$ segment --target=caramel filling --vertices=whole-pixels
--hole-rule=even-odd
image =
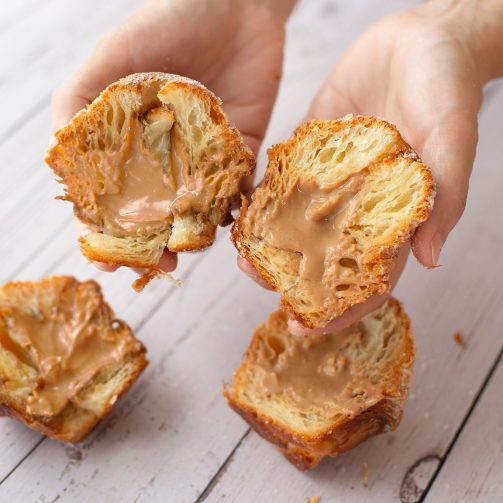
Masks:
[[[304,411],[316,410],[328,415],[343,414],[356,415],[378,401],[381,397],[380,392],[357,364],[347,357],[348,352],[358,344],[365,333],[365,323],[361,322],[338,333],[300,338],[290,335],[286,348],[280,337],[268,336],[265,345],[262,345],[256,361],[260,394],[264,396],[283,395],[295,403],[298,408]]]
[[[55,305],[51,313],[29,313],[15,307],[3,307],[0,312],[0,335],[3,321],[3,334],[0,338],[2,346],[23,361],[36,369],[38,373],[36,385],[28,400],[27,412],[32,415],[51,416],[58,414],[71,402],[78,406],[86,407],[80,394],[85,387],[104,369],[123,360],[127,354],[141,349],[141,344],[131,336],[125,335],[118,321],[116,326],[98,326],[94,319],[100,315],[100,296],[94,291],[85,296],[76,291],[73,299],[68,299],[63,305]]]
[[[270,246],[301,253],[302,257],[299,274],[301,278],[316,281],[321,281],[325,268],[325,259],[328,250],[335,250],[336,255],[349,258],[355,250],[342,233],[351,220],[356,204],[356,195],[363,182],[363,176],[359,174],[350,177],[338,187],[321,188],[314,183],[299,182],[293,185],[283,199],[269,204],[259,213],[249,216],[253,223],[252,231],[257,236],[263,238]]]
[[[130,154],[124,164],[124,170],[120,192],[116,194],[109,194],[99,197],[99,203],[105,224],[105,228],[130,233],[146,233],[155,231],[166,226],[171,216],[171,204],[177,194],[168,184],[167,177],[162,168],[160,161],[150,154],[146,148],[135,138],[130,149]]]
[[[115,153],[100,152],[101,164],[99,171],[118,174],[119,181],[109,190],[97,197],[98,207],[103,220],[104,232],[122,236],[137,235],[147,235],[165,228],[171,224],[174,215],[194,210],[208,212],[214,196],[214,190],[206,186],[201,172],[191,173],[187,144],[178,125],[174,121],[172,112],[165,107],[159,107],[150,111],[146,116],[147,120],[153,116],[150,123],[137,119],[133,119],[122,149]],[[171,120],[165,118],[170,113]]]

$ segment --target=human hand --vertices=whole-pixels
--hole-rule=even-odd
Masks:
[[[258,152],[274,103],[281,74],[284,39],[284,23],[296,0],[241,0],[235,1],[209,0],[202,2],[198,0],[154,0],[127,20],[102,39],[82,66],[54,92],[52,102],[54,131],[68,122],[74,114],[91,102],[107,85],[128,74],[147,71],[160,71],[184,75],[201,82],[223,100],[223,108],[230,120],[239,130],[254,153]],[[171,272],[176,266],[176,255],[166,250],[159,264],[160,269]],[[110,271],[118,268],[109,264],[95,263],[100,269]],[[80,222],[77,228],[81,234],[90,231]],[[252,180],[248,179],[242,189],[246,191],[251,188]]]
[[[311,105],[308,118],[339,118],[349,113],[379,116],[395,124],[404,137],[431,168],[436,184],[437,195],[431,216],[415,233],[412,239],[412,250],[418,261],[427,268],[437,267],[441,249],[448,235],[462,215],[465,206],[469,179],[477,145],[477,115],[481,104],[483,83],[496,73],[492,60],[497,56],[495,37],[498,32],[495,11],[502,11],[502,0],[490,0],[483,6],[472,0],[447,2],[443,0],[422,4],[410,10],[391,15],[372,27],[355,42],[336,64]],[[385,301],[387,296],[374,296],[365,302],[350,309],[322,329],[310,330],[291,320],[288,326],[292,332],[300,335],[337,331],[353,323]],[[395,286],[405,265],[409,247],[408,243],[400,252],[389,278],[391,289]],[[249,269],[251,265],[241,264],[242,269]]]

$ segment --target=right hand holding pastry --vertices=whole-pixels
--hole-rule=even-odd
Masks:
[[[437,193],[434,207],[429,219],[417,229],[411,241],[413,252],[419,262],[429,268],[436,267],[443,244],[463,213],[467,197],[469,181],[477,144],[477,116],[482,100],[482,89],[485,82],[503,74],[500,55],[503,39],[498,21],[503,13],[503,3],[499,0],[485,2],[482,9],[474,0],[447,3],[439,0],[431,0],[405,11],[388,16],[372,27],[355,42],[336,64],[312,103],[309,117],[326,119],[341,117],[349,113],[374,115],[393,122],[403,134],[405,138],[431,168],[436,183]],[[291,319],[289,326],[290,332],[301,335],[340,330],[376,308],[387,299],[385,295],[372,297],[364,303],[356,305],[322,329],[309,330]],[[409,249],[409,245],[400,252],[389,278],[390,290],[396,284],[404,267]],[[238,266],[255,280],[259,274],[241,258]]]

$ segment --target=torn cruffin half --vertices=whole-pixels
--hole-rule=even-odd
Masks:
[[[82,253],[90,260],[154,270],[165,248],[173,252],[199,250],[213,244],[217,225],[226,225],[232,221],[231,208],[238,200],[240,182],[254,171],[255,162],[252,152],[244,144],[239,132],[229,124],[220,106],[222,102],[198,82],[174,75],[158,73],[144,73],[131,75],[107,87],[88,107],[77,114],[70,123],[56,132],[54,143],[49,149],[45,160],[66,186],[66,194],[61,198],[73,202],[75,215],[92,230],[79,239]]]

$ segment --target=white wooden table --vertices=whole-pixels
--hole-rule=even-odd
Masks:
[[[0,280],[37,279],[50,274],[74,274],[81,279],[97,278],[118,315],[128,321],[148,347],[151,364],[142,377],[90,439],[75,448],[58,444],[9,419],[0,419],[0,502],[53,502],[57,501],[108,502],[304,502],[308,496],[319,495],[322,502],[494,502],[503,501],[503,358],[503,280],[503,167],[500,160],[503,137],[503,85],[490,85],[480,119],[480,144],[466,214],[448,241],[442,256],[443,267],[428,272],[411,261],[396,292],[413,319],[418,352],[414,381],[403,421],[397,432],[377,437],[308,473],[299,473],[227,407],[221,393],[223,380],[231,377],[254,328],[277,305],[278,297],[257,287],[234,267],[235,254],[226,230],[220,231],[216,244],[204,253],[181,256],[177,276],[185,281],[182,289],[158,280],[139,296],[129,287],[134,275],[125,269],[109,276],[88,265],[77,249],[69,204],[52,200],[61,190],[42,161],[49,134],[51,90],[80,62],[99,36],[143,3],[139,0],[20,0],[2,3],[0,14],[0,160]],[[312,96],[335,59],[362,30],[383,15],[414,2],[402,0],[360,0],[356,2],[308,0],[300,5],[289,23],[285,73],[277,105],[265,145],[288,137],[303,115]],[[453,332],[462,331],[467,344],[464,350],[454,341]]]

